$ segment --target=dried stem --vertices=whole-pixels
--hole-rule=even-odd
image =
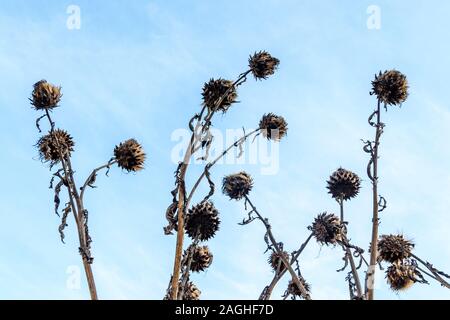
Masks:
[[[283,254],[283,252],[274,237],[271,228],[271,226],[266,218],[263,218],[251,201],[246,195],[245,198],[246,202],[252,207],[252,212],[256,214],[258,219],[263,223],[266,229],[267,234],[269,241],[270,239],[271,244],[287,269],[292,277],[292,279],[299,289],[303,297],[307,300],[311,300],[310,296],[304,286],[300,281],[298,276],[292,267],[290,263]]]
[[[353,278],[355,282],[357,293],[358,298],[362,297],[363,293],[361,283],[357,269],[351,250],[348,246],[342,245],[343,250],[346,252],[347,259],[349,260],[351,268],[351,272],[353,276]],[[345,225],[344,222],[344,214],[343,197],[341,196],[339,200],[340,210],[341,224]],[[350,292],[351,297],[353,297],[353,292]],[[350,289],[351,291],[351,287],[350,285]]]
[[[443,277],[450,279],[450,276],[441,271],[438,270],[430,263],[421,259],[417,256],[411,253],[411,256],[418,261],[423,265],[433,274],[432,278],[439,282],[440,284],[448,289],[450,289],[450,283],[446,281],[445,281]]]
[[[270,300],[271,295],[275,287],[285,274],[287,272],[287,268],[282,268],[284,269],[279,270],[275,273],[274,277],[269,285],[265,288],[261,294],[259,299],[262,300]],[[291,266],[296,262],[303,251],[306,247],[309,242],[312,238],[313,237],[313,233],[311,233],[306,240],[300,247],[297,251],[294,251],[290,263]]]

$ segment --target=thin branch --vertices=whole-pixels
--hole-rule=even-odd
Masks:
[[[83,200],[85,191],[87,187],[95,188],[94,183],[96,179],[98,172],[104,169],[109,169],[113,164],[117,163],[117,159],[112,158],[112,159],[108,161],[108,163],[97,168],[93,170],[91,174],[90,174],[81,188],[80,199]]]

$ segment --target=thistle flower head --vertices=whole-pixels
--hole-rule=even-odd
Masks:
[[[288,287],[286,291],[286,294],[291,295],[294,299],[298,297],[302,299],[306,299],[307,298],[298,287],[296,283],[292,280],[289,281]],[[309,296],[311,291],[310,292],[311,289],[310,285],[307,283],[303,277],[299,277],[300,282],[303,286],[305,289],[307,295]]]
[[[231,199],[239,200],[247,196],[251,190],[253,186],[253,181],[250,175],[245,172],[241,172],[224,177],[222,187],[222,192],[226,195]]]
[[[115,147],[114,152],[114,156],[117,161],[119,167],[129,172],[135,172],[143,169],[146,156],[142,147],[135,139],[129,139]]]
[[[285,270],[285,266],[279,254],[275,251],[273,251],[268,260],[269,265],[272,267],[273,271],[277,272],[277,271],[281,272]],[[290,257],[288,253],[289,252],[283,251],[282,253],[284,258],[289,261]]]
[[[204,84],[202,96],[203,96],[204,105],[211,111],[219,111],[226,112],[232,104],[236,102],[237,96],[237,92],[235,87],[232,81],[219,78],[220,79],[212,79],[208,82]]]
[[[342,240],[346,233],[345,228],[341,223],[340,219],[336,215],[325,212],[316,217],[312,225],[308,229],[312,231],[313,235],[319,243],[327,245],[335,245],[337,242]]]
[[[259,51],[261,52],[257,52],[249,58],[249,66],[255,78],[260,80],[265,79],[269,76],[274,74],[280,62],[277,58],[271,56],[268,52],[264,51]]]
[[[379,238],[378,245],[378,259],[381,260],[392,263],[406,259],[410,257],[412,249],[414,248],[414,244],[410,241],[404,238],[403,235],[383,235]]]
[[[191,271],[196,272],[201,272],[205,270],[212,264],[213,260],[213,255],[209,249],[208,246],[197,246],[193,249],[193,253],[191,265]]]
[[[59,103],[62,96],[61,92],[61,88],[53,85],[49,83],[45,80],[42,80],[34,84],[34,89],[32,93],[32,97],[29,100],[36,110],[50,110],[58,106],[58,102]]]
[[[186,215],[185,226],[186,233],[194,240],[197,236],[200,241],[205,241],[213,237],[219,228],[220,223],[219,216],[218,218],[219,213],[212,203],[208,201],[204,201],[190,209]]]
[[[359,192],[360,188],[361,181],[357,174],[342,168],[340,168],[332,174],[327,182],[327,188],[332,197],[338,200],[342,197],[343,200],[348,200],[357,196]]]
[[[402,261],[397,261],[387,268],[386,273],[386,278],[389,285],[391,289],[395,291],[399,291],[406,290],[411,287],[414,283],[419,281],[424,282],[423,280],[419,280],[422,276],[416,265],[413,261],[404,260]]]
[[[38,140],[37,145],[39,152],[41,160],[45,162],[50,162],[51,167],[52,166],[58,163],[61,159],[62,156],[65,159],[71,155],[71,152],[73,152],[74,142],[71,136],[65,131],[61,129],[55,129],[55,130],[42,137]]]
[[[199,300],[200,298],[201,292],[197,287],[195,284],[190,281],[188,281],[184,289],[183,299],[181,300]]]
[[[374,81],[372,81],[372,90],[371,94],[375,94],[379,100],[387,105],[399,105],[407,100],[408,94],[408,82],[406,76],[400,72],[396,70],[390,70],[383,73],[380,71],[379,76],[376,75]]]
[[[272,113],[264,115],[260,121],[259,126],[262,132],[263,136],[270,140],[271,139],[277,141],[281,140],[287,133],[288,128],[287,127],[287,123],[285,119]]]

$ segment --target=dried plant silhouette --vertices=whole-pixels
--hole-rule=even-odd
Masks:
[[[62,96],[60,87],[54,86],[43,79],[35,84],[30,100],[36,111],[44,113],[36,121],[37,128],[41,133],[40,123],[42,119],[47,118],[50,128],[49,132],[38,140],[36,145],[42,162],[49,163],[52,176],[50,183],[50,188],[54,189],[54,194],[55,213],[60,216],[59,209],[61,202],[61,189],[67,189],[67,201],[62,212],[61,223],[58,229],[63,244],[65,237],[64,231],[68,224],[68,216],[72,213],[77,228],[79,241],[79,252],[81,256],[86,276],[90,294],[92,300],[98,299],[94,276],[91,267],[94,258],[91,253],[91,246],[92,240],[88,226],[88,213],[84,201],[85,191],[89,188],[96,188],[95,183],[99,172],[106,169],[106,176],[114,164],[128,172],[134,172],[142,170],[146,156],[141,145],[136,140],[131,139],[119,144],[113,151],[114,156],[105,164],[94,169],[79,189],[76,184],[75,175],[71,160],[71,156],[74,151],[75,143],[72,137],[64,130],[55,127],[56,125],[51,116],[54,109],[58,107]]]

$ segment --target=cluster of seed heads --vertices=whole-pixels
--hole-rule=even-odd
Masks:
[[[359,192],[360,188],[361,181],[358,175],[348,170],[340,168],[332,174],[327,182],[327,188],[334,199],[338,200],[342,198],[344,200],[348,200],[357,196]]]
[[[245,172],[241,172],[234,174],[230,175],[223,178],[222,189],[223,193],[229,197],[230,199],[239,200],[248,196],[253,186],[253,180],[251,176]]]
[[[143,169],[146,155],[141,145],[134,139],[129,139],[115,147],[114,151],[114,155],[119,167],[129,172],[135,172]]]
[[[279,65],[280,61],[276,58],[271,56],[270,54],[265,51],[261,51],[256,53],[249,58],[249,66],[252,73],[256,79],[260,80],[265,79],[269,76],[274,74]]]
[[[383,73],[380,71],[379,76],[376,75],[374,81],[372,81],[372,90],[371,94],[375,94],[379,100],[387,105],[399,105],[403,103],[407,99],[408,95],[408,82],[406,76],[400,72],[395,70],[390,70]]]
[[[55,130],[40,138],[37,143],[37,148],[38,148],[41,160],[45,162],[50,162],[51,167],[56,164],[60,161],[61,157],[66,158],[70,157],[72,151],[73,153],[74,142],[72,138],[65,130],[59,129],[55,129]]]
[[[272,113],[264,115],[261,120],[259,124],[259,129],[260,127],[262,133],[265,138],[277,141],[281,140],[287,133],[288,128],[287,127],[287,123],[285,119]]]
[[[58,106],[58,102],[59,103],[62,96],[61,92],[61,88],[53,85],[49,83],[45,80],[41,80],[34,85],[34,89],[32,93],[32,97],[29,100],[36,110],[50,110]]]
[[[214,207],[213,203],[208,201],[204,201],[190,209],[186,215],[185,226],[186,233],[193,239],[197,238],[202,241],[206,241],[211,238],[213,238],[216,232],[218,231],[220,223],[219,214],[218,210]]]
[[[200,272],[204,271],[208,268],[209,268],[213,261],[213,255],[208,247],[209,246],[197,246],[193,249],[191,267],[191,271],[196,272]]]
[[[204,84],[203,91],[202,95],[204,104],[210,111],[220,111],[225,112],[229,109],[232,104],[236,102],[237,96],[237,92],[233,82],[232,81],[219,78],[220,79],[212,79],[208,82]]]
[[[320,244],[331,245],[335,245],[337,242],[342,241],[345,234],[345,228],[342,224],[339,218],[336,215],[325,212],[317,216],[312,224],[313,225],[307,228],[312,231],[313,235]]]

